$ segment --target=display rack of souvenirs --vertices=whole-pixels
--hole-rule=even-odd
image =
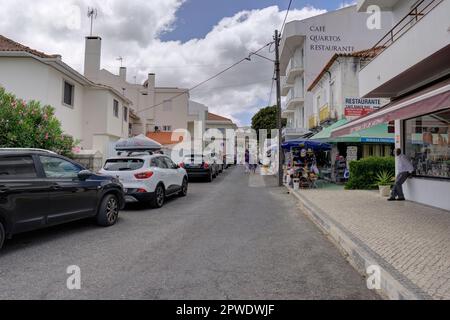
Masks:
[[[342,156],[338,156],[336,159],[335,164],[335,178],[337,183],[344,183],[347,181],[349,176],[348,173],[347,167],[347,163],[346,159]]]
[[[317,167],[315,155],[312,149],[292,148],[291,158],[292,162],[288,171],[289,179],[291,186],[301,188],[314,188],[318,179],[319,171]],[[298,186],[293,185],[298,183]]]

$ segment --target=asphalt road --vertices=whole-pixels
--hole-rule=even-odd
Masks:
[[[316,227],[300,213],[293,198],[280,188],[274,187],[275,179],[258,176],[247,176],[240,167],[230,169],[211,184],[198,182],[191,184],[188,197],[171,199],[163,209],[154,210],[139,206],[130,207],[123,211],[118,225],[106,229],[98,228],[88,220],[17,236],[8,242],[0,256],[0,299],[378,299],[377,295],[366,288],[364,279],[348,264],[338,251]],[[67,266],[76,265],[81,268],[81,290],[67,290]]]

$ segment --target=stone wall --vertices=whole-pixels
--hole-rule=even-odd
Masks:
[[[73,160],[79,163],[88,169],[94,172],[97,172],[102,168],[103,164],[103,156],[100,152],[88,151],[82,151],[82,153],[75,154],[73,157]]]

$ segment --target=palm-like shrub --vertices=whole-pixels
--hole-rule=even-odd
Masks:
[[[390,186],[395,182],[395,178],[392,172],[386,171],[385,170],[383,171],[378,172],[375,178],[375,185],[378,186]]]

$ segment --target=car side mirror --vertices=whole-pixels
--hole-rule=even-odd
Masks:
[[[82,181],[84,181],[90,178],[93,174],[94,173],[89,170],[83,170],[78,173],[78,178]]]

